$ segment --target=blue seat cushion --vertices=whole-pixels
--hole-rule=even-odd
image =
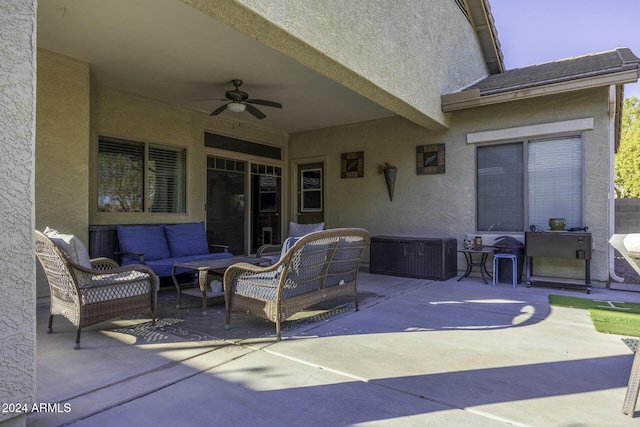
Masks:
[[[209,247],[204,226],[204,222],[193,222],[191,223],[183,223],[172,225],[165,225],[164,228],[168,245],[172,258],[183,257],[193,255],[209,254]]]
[[[144,254],[145,262],[162,259],[170,258],[171,254],[167,242],[163,225],[141,225],[123,226],[119,225],[117,228],[118,237],[122,251],[127,252],[136,252]],[[124,265],[134,263],[138,263],[138,256],[125,253],[122,264]]]
[[[181,257],[170,258],[146,262],[146,265],[152,269],[156,275],[162,277],[171,276],[173,265],[177,263],[199,261],[220,259],[233,257],[233,254],[228,252],[221,252],[219,253],[211,253]],[[175,273],[182,273],[179,269]]]

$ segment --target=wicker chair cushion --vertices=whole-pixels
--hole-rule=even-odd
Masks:
[[[278,286],[277,281],[279,275],[275,272],[270,273],[248,276],[237,280],[234,293],[241,295],[263,300],[268,301],[273,301],[276,297]],[[302,295],[313,292],[317,290],[321,281],[321,277],[317,276],[311,280],[303,281],[299,283],[290,278],[285,280],[282,294],[284,299]]]
[[[194,222],[192,223],[183,223],[171,225],[165,225],[164,227],[170,251],[173,258],[194,255],[209,254],[209,247],[204,226],[204,222]]]
[[[81,241],[81,240],[74,235],[63,234],[56,230],[48,227],[47,226],[43,233],[75,263],[87,268],[91,268],[90,256],[85,246]]]
[[[94,275],[91,280],[91,284],[94,285],[83,288],[82,297],[82,303],[88,304],[142,295],[149,294],[150,279],[149,275],[138,271],[126,272],[111,274]],[[113,285],[97,286],[106,283],[114,284]]]
[[[294,222],[290,222],[289,227],[289,237],[302,237],[310,233],[318,231],[322,231],[324,228],[324,222],[319,223],[305,224],[301,224]]]
[[[254,275],[242,278],[238,280],[235,286],[235,293],[237,294],[267,301],[271,301],[276,298],[277,288],[277,272],[272,272],[266,274]]]
[[[326,253],[329,246],[324,242],[311,242],[299,249],[292,257],[283,288],[283,298],[288,298],[312,292],[317,290],[322,279],[321,274],[327,258]],[[250,297],[269,301],[275,299],[278,286],[278,280],[284,268],[284,264],[276,270],[257,274],[246,275],[239,278],[235,285],[235,293]],[[300,239],[291,237],[286,239],[283,245],[282,256]]]
[[[171,256],[167,242],[163,225],[130,225],[124,226],[118,225],[117,230],[118,238],[123,252],[143,253],[146,261],[170,258]],[[138,256],[130,254],[125,254],[122,264],[125,265],[139,262]]]
[[[323,243],[309,243],[296,253],[292,257],[282,290],[282,298],[286,299],[314,292],[321,286],[322,279],[321,273],[325,265],[327,244]],[[278,286],[277,282],[282,272],[283,267],[275,271],[268,272],[246,276],[238,279],[236,286],[236,293],[247,296],[268,301],[273,300],[276,296]]]

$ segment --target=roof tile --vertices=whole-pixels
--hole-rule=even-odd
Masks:
[[[599,53],[594,53],[582,56],[569,58],[521,68],[510,70],[503,73],[493,74],[465,89],[480,89],[481,96],[529,88],[602,75],[610,74],[639,68],[640,60],[629,48],[618,48],[613,50]]]

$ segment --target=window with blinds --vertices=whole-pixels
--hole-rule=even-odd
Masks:
[[[477,225],[478,231],[522,231],[524,227],[524,213],[523,150],[522,143],[478,147],[477,152]]]
[[[566,218],[567,228],[576,227],[583,227],[583,151],[580,137],[532,141],[528,143],[528,205],[529,225],[534,225],[538,228],[546,229],[550,218]]]
[[[584,194],[583,171],[583,148],[581,136],[566,137],[477,147],[477,231],[509,231],[520,232],[532,225],[542,229],[548,227],[549,218],[561,217],[566,219],[568,227],[583,227],[583,200]]]
[[[161,213],[181,213],[185,212],[186,191],[185,150],[154,145],[149,145],[149,155],[148,180],[150,211]]]
[[[98,212],[139,212],[182,213],[186,211],[186,153],[185,149],[104,137],[100,137],[98,149]]]

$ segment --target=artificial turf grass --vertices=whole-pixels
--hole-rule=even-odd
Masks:
[[[640,337],[640,314],[625,312],[615,312],[611,310],[588,309],[596,330],[604,333],[636,337]]]
[[[616,312],[622,312],[640,314],[640,303],[632,303],[602,300],[598,300],[574,297],[570,296],[553,295],[549,295],[549,301],[551,305],[571,307],[572,308],[580,308],[587,309],[591,308],[596,309],[608,310]]]
[[[553,295],[549,295],[549,301],[551,305],[562,306],[574,308],[587,309],[596,330],[603,333],[637,337],[640,337],[640,304],[634,303],[612,302],[565,296]]]

